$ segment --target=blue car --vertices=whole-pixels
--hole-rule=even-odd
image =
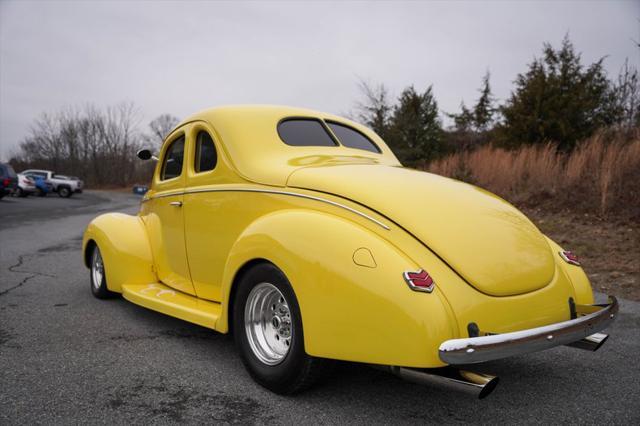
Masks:
[[[148,190],[148,186],[146,185],[135,185],[134,184],[132,193],[139,195],[144,195]]]

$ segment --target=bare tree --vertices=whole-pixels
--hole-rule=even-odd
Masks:
[[[153,148],[159,148],[164,140],[180,121],[178,118],[170,114],[163,114],[153,119],[149,124],[150,134],[145,136],[145,140],[153,145]]]
[[[627,58],[619,74],[615,87],[616,101],[621,112],[620,120],[620,124],[624,130],[629,131],[634,127],[640,126],[640,83],[638,71],[635,67],[630,66]]]
[[[12,161],[22,167],[40,167],[54,170],[55,172],[82,176],[88,183],[96,185],[125,185],[142,177],[147,180],[148,170],[135,159],[135,153],[141,146],[142,138],[139,128],[140,114],[133,103],[123,103],[101,110],[89,104],[82,109],[68,108],[53,114],[42,114],[31,127],[30,133],[20,145],[20,152]]]
[[[393,107],[390,103],[388,90],[382,83],[374,86],[360,78],[358,85],[363,99],[355,104],[358,116],[357,119],[375,131],[380,137],[385,138],[389,129]]]

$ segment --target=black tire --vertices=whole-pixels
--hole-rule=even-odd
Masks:
[[[69,187],[65,186],[59,186],[57,192],[58,190],[58,193],[59,197],[66,198],[67,198],[71,197],[72,193],[71,189]]]
[[[89,259],[90,279],[90,285],[92,293],[97,299],[107,299],[115,296],[118,294],[108,290],[104,263],[99,249],[97,245],[93,244],[91,250]],[[96,268],[96,256],[99,256],[102,267],[102,272],[99,277],[95,273],[94,268]]]
[[[28,193],[21,188],[19,187],[15,189],[14,195],[17,197],[21,197],[19,198],[26,197],[27,197]]]
[[[233,329],[236,345],[243,363],[254,380],[261,385],[277,394],[293,394],[308,388],[324,376],[331,365],[331,361],[307,355],[304,348],[304,337],[299,306],[294,292],[285,275],[276,267],[269,263],[264,263],[255,266],[246,272],[239,281],[234,302],[233,315]],[[249,295],[254,288],[263,283],[269,283],[276,287],[285,298],[289,308],[292,326],[290,347],[282,360],[277,365],[270,365],[260,360],[252,348],[245,327],[245,309]]]
[[[37,196],[40,197],[46,197],[47,193],[42,190],[43,189],[37,188],[36,193]]]

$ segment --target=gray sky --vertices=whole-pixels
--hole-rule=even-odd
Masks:
[[[513,80],[541,50],[544,41],[558,45],[567,32],[587,63],[607,55],[605,64],[611,75],[616,75],[627,56],[634,66],[640,65],[640,52],[631,39],[640,41],[640,1],[566,2],[335,2],[164,2],[144,1],[81,2],[0,0],[0,158],[6,159],[26,134],[33,119],[42,112],[88,103],[104,106],[132,100],[140,109],[141,129],[158,114],[170,113],[182,118],[202,108],[224,104],[269,103],[307,107],[340,114],[349,111],[359,96],[357,78],[386,84],[395,96],[410,83],[422,90],[432,83],[441,111],[456,112],[461,100],[473,103],[484,72],[490,69],[495,96],[503,100],[510,92]]]

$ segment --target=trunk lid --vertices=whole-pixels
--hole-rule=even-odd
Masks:
[[[359,164],[301,168],[293,172],[288,179],[288,186],[325,192],[341,196],[365,205],[387,217],[410,232],[443,259],[472,286],[483,293],[494,296],[508,296],[526,293],[542,288],[552,280],[555,271],[554,258],[547,242],[542,233],[519,211],[501,198],[474,186],[436,175],[400,167]]]

